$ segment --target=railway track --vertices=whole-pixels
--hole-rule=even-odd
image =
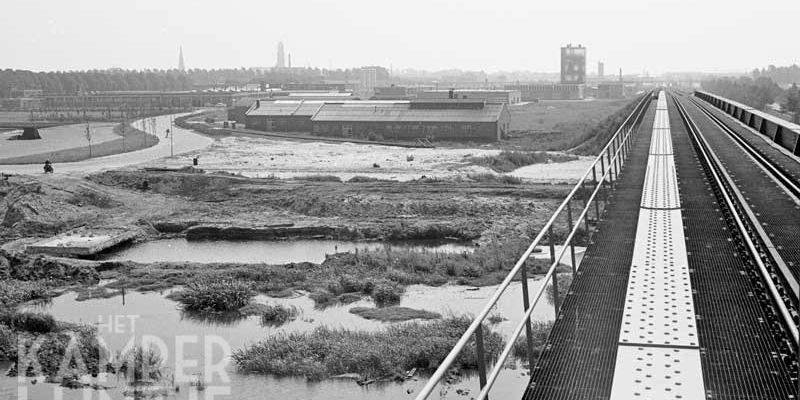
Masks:
[[[720,130],[726,134],[758,165],[767,172],[770,177],[775,180],[792,199],[798,204],[800,204],[800,183],[792,176],[790,172],[777,163],[773,162],[763,153],[744,139],[724,121],[708,110],[708,108],[698,100],[692,97],[687,97],[691,103],[692,103],[712,121]]]
[[[798,370],[798,323],[800,323],[797,283],[794,277],[786,267],[775,248],[742,194],[703,134],[685,108],[683,103],[674,94],[672,98],[715,192],[720,207],[724,213],[740,254],[744,254],[749,269],[747,273],[756,289],[754,295],[758,297],[767,317],[771,333],[781,345],[781,357],[796,377]],[[790,196],[792,188],[796,188],[796,182],[781,168],[751,146],[722,121],[708,113],[710,119],[725,133],[731,135],[734,140],[760,166],[769,172],[771,177],[779,182],[785,182],[784,188]]]

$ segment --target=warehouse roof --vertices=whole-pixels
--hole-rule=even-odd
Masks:
[[[311,119],[316,122],[496,122],[505,108],[504,104],[487,104],[483,107],[475,109],[444,109],[412,108],[411,103],[374,103],[369,105],[349,103],[345,104],[327,103],[322,106]]]
[[[246,115],[251,116],[304,116],[311,117],[326,103],[332,104],[345,105],[370,106],[382,105],[404,104],[408,107],[409,101],[390,101],[372,100],[368,101],[346,100],[280,100],[262,99],[257,104],[254,100],[250,109],[246,111]]]

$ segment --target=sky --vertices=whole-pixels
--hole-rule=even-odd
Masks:
[[[587,66],[590,73],[596,70],[597,61],[604,61],[606,74],[618,72],[656,74],[681,71],[742,72],[769,65],[800,64],[799,18],[800,0],[764,0],[757,2],[737,0],[483,0],[404,0],[396,1],[366,0],[259,0],[0,0],[0,68],[52,70],[176,68],[181,45],[188,68],[266,67],[275,65],[277,43],[282,40],[294,66],[346,68],[366,65],[433,70],[453,68],[489,72],[523,70],[542,72],[558,72],[560,47],[568,43],[587,45]]]

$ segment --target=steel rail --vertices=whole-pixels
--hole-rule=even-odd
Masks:
[[[734,143],[753,160],[754,163],[767,173],[770,178],[777,183],[796,204],[800,205],[800,200],[794,196],[790,189],[777,177],[769,174],[785,174],[782,170],[773,166],[769,160],[761,156],[760,152],[754,149],[749,148],[750,144],[742,139],[725,124],[710,112],[696,100],[690,97],[688,100],[706,114],[717,126],[734,139]],[[780,271],[786,284],[788,285],[795,304],[800,304],[800,284],[790,270],[780,253],[763,227],[760,224],[754,223],[753,228],[766,248],[776,266]],[[751,222],[759,220],[755,214],[741,194],[737,190],[736,195],[742,208]],[[791,182],[791,178],[783,175],[782,178]],[[754,157],[754,151],[760,158]],[[772,170],[765,167],[767,166],[772,167]]]
[[[718,117],[711,112],[697,100],[690,97],[689,100],[695,105],[714,122],[717,126],[732,138],[753,160],[770,174],[784,189],[794,202],[800,205],[800,186],[797,182],[778,166],[774,165],[772,161],[768,159],[757,149],[745,140]]]
[[[709,166],[709,170],[722,195],[751,254],[756,263],[770,293],[793,339],[793,344],[797,350],[800,336],[797,328],[789,311],[757,249],[737,209],[736,205],[726,189],[723,179],[720,175],[725,170],[697,126],[677,99],[673,97],[674,102],[691,135],[697,143],[701,154],[703,158]],[[728,187],[734,188],[728,177]]]
[[[483,322],[538,245],[548,232],[552,242],[552,226],[564,210],[568,208],[570,203],[591,175],[596,186],[595,192],[606,183],[607,176],[609,184],[613,185],[614,173],[611,166],[612,161],[610,149],[615,148],[613,161],[616,166],[617,156],[621,151],[627,154],[628,144],[620,139],[621,134],[625,133],[625,140],[629,137],[650,101],[653,94],[649,92],[641,96],[637,104],[607,143],[600,151],[594,161],[553,214],[518,260],[483,308],[476,316],[449,353],[430,377],[428,381],[415,398],[417,400],[427,399],[452,365],[475,333],[477,342],[482,334],[480,328]],[[541,292],[532,305],[527,304],[527,279],[523,283],[523,303],[525,307],[534,308],[539,299]],[[598,162],[601,166],[601,173],[602,183],[598,183],[596,172]],[[485,384],[485,371],[481,371],[481,389],[491,386]],[[587,200],[584,213],[591,203]],[[597,217],[599,220],[599,206],[597,206]],[[524,320],[524,324],[529,324],[529,318]],[[551,276],[553,267],[546,276]],[[608,169],[604,164],[608,158]],[[479,349],[478,353],[482,355],[483,349]],[[557,295],[554,303],[558,304]],[[581,225],[575,224],[576,229]],[[528,338],[530,347],[530,334]]]

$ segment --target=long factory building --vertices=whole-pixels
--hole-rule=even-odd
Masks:
[[[433,141],[477,141],[486,142],[497,141],[507,136],[509,128],[509,112],[505,103],[493,103],[481,100],[459,99],[396,101],[316,101],[312,100],[294,101],[274,101],[258,100],[244,113],[247,129],[283,132],[305,132],[320,136],[352,138],[371,140],[408,140],[425,139]]]

